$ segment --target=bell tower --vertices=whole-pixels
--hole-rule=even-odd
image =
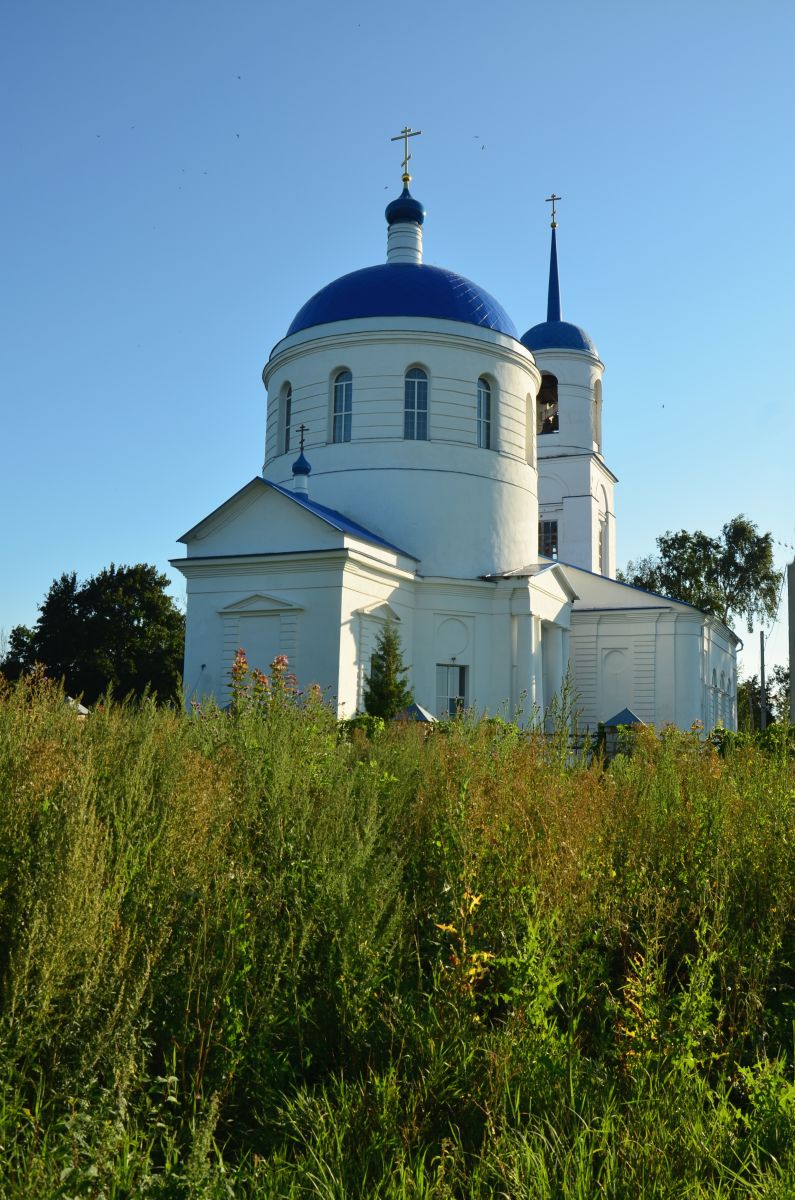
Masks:
[[[536,404],[536,433],[539,480],[539,553],[611,578],[615,577],[616,552],[615,539],[614,486],[618,480],[606,465],[602,453],[602,376],[605,369],[592,340],[584,330],[562,319],[556,237],[556,202],[562,198],[554,194],[547,199],[552,205],[551,238],[547,320],[529,329],[520,340],[532,353],[542,378]]]

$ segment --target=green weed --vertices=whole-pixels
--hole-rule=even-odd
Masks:
[[[427,734],[415,727],[338,725],[319,696],[298,697],[283,662],[269,680],[237,672],[230,712],[207,708],[190,713],[103,702],[81,723],[55,687],[38,676],[0,692],[0,1195],[9,1200],[82,1197],[423,1198],[783,1198],[795,1195],[795,892],[795,769],[787,738],[712,743],[697,732],[641,730],[610,765],[570,753],[568,700],[554,734],[500,720],[453,720]]]

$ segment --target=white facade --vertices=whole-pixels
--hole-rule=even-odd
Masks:
[[[578,596],[572,617],[572,675],[576,681],[580,722],[589,728],[627,707],[646,723],[657,725],[673,724],[685,729],[699,721],[708,729],[720,723],[727,728],[736,728],[736,637],[715,618],[705,616],[688,605],[650,594],[578,569],[565,568]]]
[[[277,400],[291,390],[291,428],[307,425],[305,452],[312,465],[311,499],[340,511],[416,554],[423,573],[469,578],[492,571],[499,565],[523,565],[537,556],[537,528],[526,517],[538,502],[533,411],[540,378],[531,355],[519,342],[500,333],[451,321],[428,319],[420,331],[408,317],[333,323],[292,335],[276,346],[262,376],[269,393],[264,470],[266,478],[292,488],[296,443],[285,453],[284,407]],[[404,380],[411,368],[420,368],[428,378],[428,440],[404,439]],[[333,442],[334,381],[344,371],[351,372],[351,441]],[[476,409],[477,381],[486,378],[492,391],[491,449],[478,447]],[[467,539],[453,538],[440,506],[453,513],[468,512]]]
[[[536,351],[534,357],[540,371],[555,380],[558,408],[557,429],[543,433],[543,421],[539,427],[538,448],[540,519],[558,521],[558,556],[561,560],[612,578],[616,570],[614,489],[617,479],[607,466],[602,455],[601,413],[603,365],[596,355],[585,351],[555,349]]]
[[[238,647],[264,671],[277,654],[286,654],[302,688],[318,682],[344,716],[359,711],[376,637],[388,619],[398,627],[416,701],[433,712],[451,712],[461,705],[527,720],[544,712],[569,672],[584,724],[592,728],[626,706],[650,723],[735,725],[736,638],[718,622],[682,604],[615,583],[614,476],[602,458],[602,365],[587,335],[555,318],[520,338],[497,302],[465,279],[422,264],[422,212],[406,190],[388,209],[388,263],[337,280],[308,301],[271,355],[262,376],[268,393],[263,473],[185,535],[187,557],[173,562],[188,580],[185,686],[188,701],[210,696],[225,704],[231,667]],[[554,377],[555,423],[539,430],[550,405]],[[532,339],[554,341],[560,328],[562,343],[531,349]],[[539,554],[539,529],[552,552]]]

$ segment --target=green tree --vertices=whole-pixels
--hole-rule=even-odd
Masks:
[[[31,669],[35,661],[43,664],[51,677],[63,679],[68,693],[82,696],[89,705],[108,689],[120,697],[128,695],[140,696],[148,688],[164,701],[174,700],[179,694],[184,646],[184,618],[165,590],[170,580],[150,565],[118,566],[112,565],[80,584],[74,571],[54,580],[41,606],[35,627],[16,626],[10,633],[8,651],[0,663],[0,671],[12,680]]]
[[[790,685],[790,669],[781,665],[775,665],[766,678],[766,724],[789,723]],[[737,692],[738,716],[738,728],[742,731],[754,731],[760,728],[761,700],[761,687],[759,675],[752,675],[739,682]]]
[[[34,641],[35,635],[32,629],[22,624],[12,629],[5,646],[0,647],[2,654],[0,658],[0,670],[15,679],[21,674],[30,671],[33,667],[36,661]],[[5,667],[5,663],[14,664],[8,671]]]
[[[790,668],[782,665],[775,665],[770,672],[766,681],[766,687],[768,703],[773,712],[776,722],[788,722],[790,713]]]
[[[761,686],[759,676],[755,674],[739,681],[737,688],[737,715],[738,729],[742,732],[753,732],[761,728]],[[775,718],[768,697],[766,723],[771,724]]]
[[[719,536],[714,539],[701,531],[668,533],[657,538],[657,553],[627,564],[625,571],[618,573],[618,578],[623,582],[691,604],[703,612],[716,616],[728,625],[732,618],[743,619],[751,630],[756,618],[775,616],[783,575],[775,569],[773,559],[773,539],[770,533],[760,534],[756,526],[741,514],[724,525]]]
[[[399,634],[393,621],[387,621],[377,640],[376,649],[372,656],[370,673],[364,688],[364,704],[367,713],[388,720],[413,702],[413,695],[404,678],[409,669],[403,665]]]

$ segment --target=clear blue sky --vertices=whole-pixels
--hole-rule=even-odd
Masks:
[[[295,2],[173,0],[110,5],[104,0],[7,0],[0,49],[3,273],[0,370],[2,420],[0,629],[32,622],[53,578],[68,569],[84,578],[110,563],[153,562],[183,586],[167,561],[183,552],[174,539],[261,470],[265,395],[259,374],[299,306],[325,282],[385,257],[384,204],[399,191],[400,150],[388,140],[406,124],[424,131],[413,147],[413,191],[426,205],[425,260],[455,269],[493,292],[522,331],[545,317],[550,191],[559,192],[559,249],[564,317],[587,328],[605,361],[603,448],[617,476],[618,562],[652,551],[657,533],[682,528],[712,531],[741,511],[783,543],[795,543],[792,350],[795,265],[792,47],[795,42],[795,6],[788,0],[503,2],[432,0],[419,7],[355,0]],[[771,661],[786,661],[784,602],[771,642]],[[756,670],[756,637],[743,662]]]

